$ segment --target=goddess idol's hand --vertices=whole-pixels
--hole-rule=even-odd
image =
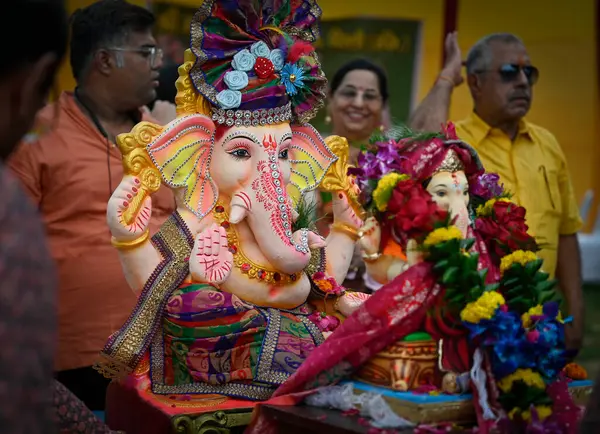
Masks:
[[[139,178],[134,176],[126,175],[121,182],[109,200],[107,207],[107,222],[114,239],[120,242],[125,242],[137,239],[145,235],[149,229],[149,224],[152,212],[152,204],[150,195],[146,193]]]
[[[379,254],[381,238],[381,228],[375,217],[369,217],[359,231],[359,239],[358,243],[364,255],[374,255]]]

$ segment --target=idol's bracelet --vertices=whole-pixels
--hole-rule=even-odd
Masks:
[[[147,230],[139,237],[133,240],[129,241],[118,241],[112,236],[111,242],[114,247],[121,250],[130,250],[134,249],[138,247],[147,241],[149,237],[149,229],[145,229]]]
[[[378,253],[369,254],[363,253],[361,256],[364,262],[370,263],[375,262],[383,255],[381,253],[377,252]]]
[[[339,232],[344,234],[351,238],[353,241],[357,241],[359,238],[358,231],[356,228],[344,223],[334,222],[331,226],[331,230]]]

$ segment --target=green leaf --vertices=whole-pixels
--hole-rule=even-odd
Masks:
[[[548,291],[539,295],[538,300],[538,304],[543,304],[548,302],[555,301],[556,298],[557,300],[557,296],[556,292],[552,291]]]
[[[500,284],[498,283],[492,283],[494,284],[489,284],[485,286],[485,292],[497,291],[500,287]]]
[[[476,240],[473,238],[468,238],[470,239],[465,239],[461,240],[460,245],[461,248],[468,251],[469,250],[472,248]]]
[[[443,285],[447,285],[454,282],[455,281],[458,274],[459,269],[456,267],[449,267],[444,273],[442,279],[441,278]]]
[[[462,305],[465,304],[465,299],[464,294],[460,294],[460,293],[448,299],[447,299],[450,304],[458,304]]]
[[[477,272],[480,278],[484,283],[485,281],[488,273],[488,269],[486,268],[482,269],[477,271]]]
[[[551,281],[546,281],[538,283],[535,288],[538,293],[543,293],[545,292],[554,290],[557,281],[553,280]]]
[[[484,291],[481,287],[477,286],[470,288],[469,293],[470,299],[474,301],[475,300],[479,298],[483,293]]]
[[[505,280],[504,279],[500,282],[502,287],[505,288],[514,288],[514,287],[522,285],[521,279],[517,277],[513,277]]]
[[[479,254],[471,254],[470,256],[466,258],[467,263],[469,268],[473,270],[477,270],[478,262],[479,258]]]
[[[526,272],[531,276],[534,276],[536,272],[540,269],[543,263],[543,259],[537,259],[537,260],[527,263],[525,267]]]
[[[446,259],[445,259],[438,261],[433,267],[433,271],[437,273],[438,272],[440,272],[444,270],[448,267],[449,263],[450,262]]]
[[[549,278],[549,274],[541,271],[539,271],[535,274],[534,278],[534,282],[538,283],[541,282],[545,281]]]

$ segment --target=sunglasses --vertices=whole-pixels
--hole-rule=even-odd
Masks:
[[[500,76],[503,82],[508,83],[517,80],[522,70],[525,75],[530,86],[538,82],[539,74],[539,70],[535,67],[531,65],[504,64],[497,70],[487,70],[477,71],[477,73],[488,72],[497,72]]]

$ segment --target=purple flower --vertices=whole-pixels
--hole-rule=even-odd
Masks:
[[[471,194],[475,196],[479,196],[486,201],[491,199],[497,197],[501,196],[504,192],[504,185],[499,183],[500,176],[494,173],[486,173],[479,176],[476,183],[471,187]]]
[[[369,191],[370,181],[378,181],[384,175],[392,171],[401,171],[400,161],[403,158],[398,155],[398,149],[392,140],[387,142],[378,142],[375,149],[363,152],[359,154],[356,168],[350,168],[347,174],[356,176],[357,184],[363,193]]]

